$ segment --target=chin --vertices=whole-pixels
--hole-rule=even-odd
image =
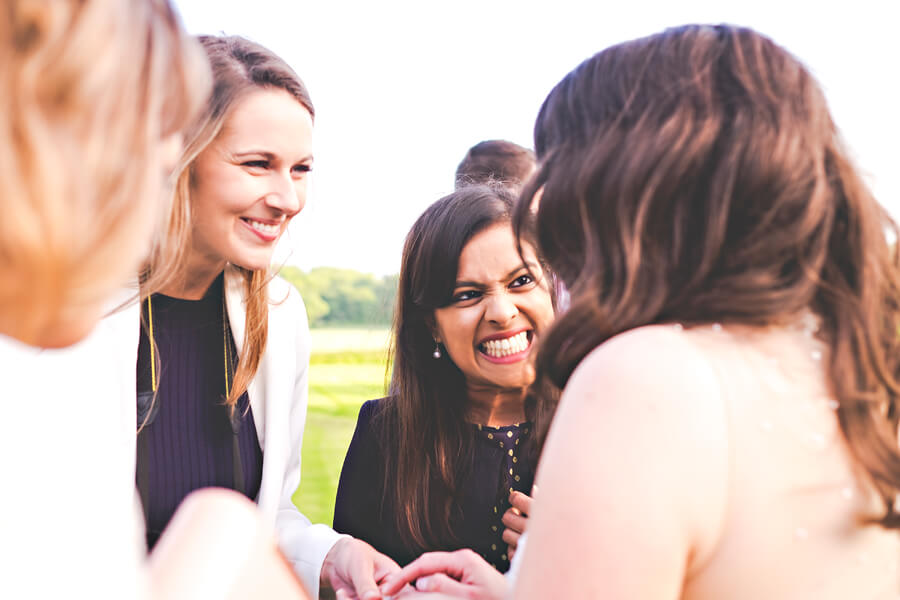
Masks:
[[[243,269],[251,271],[266,270],[271,266],[272,252],[270,252],[263,256],[252,256],[244,255],[232,257],[228,262]]]
[[[535,380],[532,373],[530,377],[524,376],[501,378],[496,379],[491,383],[499,388],[506,389],[523,389],[528,387]]]

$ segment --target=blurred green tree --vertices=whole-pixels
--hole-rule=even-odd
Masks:
[[[310,323],[312,327],[363,325],[383,325],[390,324],[396,298],[398,275],[390,275],[380,278],[370,274],[348,269],[329,267],[318,267],[306,272],[292,266],[285,266],[280,271],[280,275],[298,289],[305,302]]]

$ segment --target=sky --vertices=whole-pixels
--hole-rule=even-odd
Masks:
[[[464,0],[434,1],[174,0],[189,32],[240,34],[273,49],[293,67],[308,86],[316,110],[312,190],[306,208],[293,221],[275,256],[278,262],[302,267],[337,266],[382,275],[398,271],[403,240],[415,219],[427,206],[453,190],[453,172],[469,147],[482,140],[500,138],[531,147],[534,119],[550,88],[581,61],[609,45],[686,23],[731,23],[755,28],[790,50],[808,66],[824,87],[833,115],[853,155],[882,204],[900,219],[900,111],[900,50],[892,1],[745,0],[741,2],[693,0],[632,2]]]

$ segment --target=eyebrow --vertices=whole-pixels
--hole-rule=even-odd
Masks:
[[[482,283],[464,280],[458,280],[455,284],[454,289],[462,287],[468,287],[483,288],[486,286]],[[515,275],[524,269],[531,270],[526,263],[522,263],[507,274],[503,279],[511,279]]]
[[[250,156],[262,156],[267,160],[273,161],[276,157],[274,153],[262,150],[248,150],[239,152],[233,153],[234,158],[242,158]],[[308,154],[295,162],[313,161],[313,154]]]

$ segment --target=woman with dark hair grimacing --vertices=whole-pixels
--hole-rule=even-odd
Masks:
[[[419,577],[413,597],[701,599],[720,598],[896,598],[900,589],[898,401],[900,394],[900,277],[884,231],[897,229],[869,192],[845,150],[818,84],[798,60],[763,35],[742,27],[690,25],[608,48],[579,65],[553,89],[540,111],[534,133],[540,167],[517,209],[517,232],[529,231],[528,200],[543,190],[535,230],[540,251],[571,292],[571,307],[544,337],[537,359],[537,385],[565,388],[541,457],[537,497],[526,537],[506,582],[466,553],[428,554],[382,588],[388,593]]]
[[[426,550],[473,549],[498,569],[506,571],[514,547],[529,510],[535,458],[532,418],[541,413],[540,406],[526,412],[525,392],[534,377],[531,356],[539,338],[554,316],[553,301],[545,272],[531,245],[524,241],[519,254],[511,225],[514,196],[501,186],[470,185],[452,193],[430,206],[414,225],[407,238],[402,259],[392,352],[393,374],[388,398],[364,404],[342,471],[335,509],[334,529],[360,538],[404,565]]]

